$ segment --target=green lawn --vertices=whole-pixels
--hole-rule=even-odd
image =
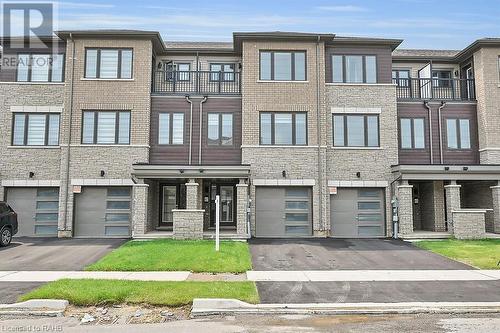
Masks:
[[[450,258],[482,269],[500,269],[499,263],[500,261],[500,239],[478,240],[459,240],[449,239],[451,240],[435,241],[422,241],[414,243],[416,245],[421,248],[437,253]]]
[[[226,241],[220,243],[220,251],[215,253],[215,242],[206,240],[194,241],[163,240],[139,241],[130,241],[110,253],[97,262],[85,268],[90,271],[181,271],[204,272],[225,272],[242,273],[252,268],[248,245],[246,242]]]
[[[75,280],[63,279],[42,286],[20,297],[20,301],[32,299],[66,299],[72,304],[80,306],[90,306],[100,304],[119,304],[123,303],[132,304],[144,304],[171,306],[180,306],[192,303],[193,298],[233,298],[252,303],[259,303],[259,298],[254,282],[197,282],[193,281],[173,282],[139,281],[82,279]]]

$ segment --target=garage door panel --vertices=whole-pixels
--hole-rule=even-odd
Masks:
[[[131,188],[127,187],[83,187],[82,193],[75,195],[75,237],[130,237],[131,204]]]
[[[311,191],[309,187],[257,187],[256,192],[256,236],[261,237],[297,237],[310,236],[312,233]]]
[[[371,188],[340,188],[336,195],[331,195],[331,225],[333,237],[381,237],[385,235],[385,220],[384,193],[383,189]]]
[[[36,236],[53,237],[57,236],[58,226],[59,188],[7,188],[7,202],[14,210],[18,215],[18,221],[19,229],[16,236]]]

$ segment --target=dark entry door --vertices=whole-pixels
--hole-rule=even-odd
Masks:
[[[160,215],[159,226],[169,227],[173,227],[173,215],[172,210],[177,209],[185,209],[185,184],[162,184],[160,190]]]
[[[211,183],[210,186],[210,227],[215,227],[216,217],[216,206],[215,202],[216,198],[216,194],[220,196],[220,205],[219,209],[220,223],[221,226],[236,226],[236,189],[234,183]]]

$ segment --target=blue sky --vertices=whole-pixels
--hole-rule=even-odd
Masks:
[[[59,29],[117,28],[140,29],[159,31],[165,40],[220,41],[230,41],[232,31],[286,31],[331,32],[339,35],[393,38],[400,38],[405,40],[403,48],[434,48],[461,49],[477,38],[486,37],[500,37],[500,0],[367,0],[363,1],[289,0],[261,0],[245,1],[211,0],[207,1],[193,0],[176,1],[104,0],[100,1],[90,0],[70,0],[59,2]]]

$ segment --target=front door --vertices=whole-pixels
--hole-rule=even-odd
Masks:
[[[236,209],[235,204],[236,200],[235,195],[236,193],[234,184],[221,184],[211,183],[210,186],[210,227],[215,227],[215,217],[216,207],[215,200],[217,195],[221,196],[220,197],[220,205],[219,209],[220,223],[221,226],[236,226],[236,220],[235,213]]]
[[[184,205],[180,204],[183,202],[182,197],[185,196],[185,184],[161,184],[161,190],[160,194],[161,198],[160,211],[160,217],[159,226],[169,227],[173,227],[173,214],[172,210],[177,209],[184,209]]]

